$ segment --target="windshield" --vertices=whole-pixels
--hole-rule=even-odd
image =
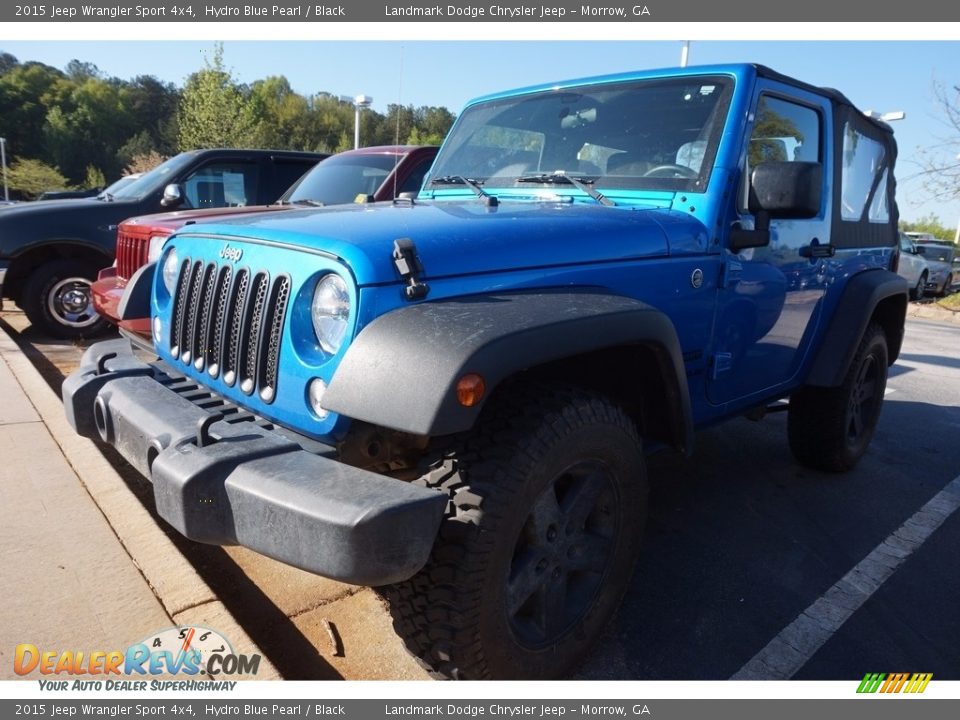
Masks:
[[[918,245],[918,248],[926,260],[950,263],[953,258],[953,250],[946,247],[934,245]]]
[[[691,77],[592,85],[571,89],[553,90],[475,105],[465,110],[452,130],[430,174],[430,178],[465,177],[486,187],[534,187],[540,177],[548,185],[550,175],[561,173],[607,187],[631,189],[702,190],[707,183],[729,103],[732,84],[730,78]]]
[[[344,154],[330,157],[320,162],[287,191],[281,202],[333,205],[354,202],[358,195],[366,196],[375,194],[399,161],[399,156],[392,154]]]
[[[194,155],[190,153],[183,153],[169,159],[143,175],[122,187],[115,192],[111,191],[112,198],[138,199],[162,188],[188,164],[193,161]]]
[[[120,189],[129,185],[141,176],[140,172],[135,174],[127,175],[121,177],[105,189],[101,194],[115,196]]]

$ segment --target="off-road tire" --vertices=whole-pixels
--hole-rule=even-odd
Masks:
[[[456,441],[433,461],[418,483],[447,492],[451,498],[428,564],[411,580],[379,590],[388,601],[396,630],[412,653],[434,677],[460,679],[548,679],[566,675],[582,661],[623,598],[639,549],[646,512],[647,481],[641,443],[634,424],[622,410],[603,397],[574,388],[535,388],[504,393],[493,399],[473,431]],[[547,616],[553,624],[537,622]]]
[[[888,351],[885,333],[879,325],[871,324],[866,330],[842,384],[835,388],[804,387],[791,396],[788,414],[788,434],[791,451],[800,463],[815,469],[828,472],[842,472],[852,469],[867,450],[879,420],[886,384],[888,365]]]
[[[90,262],[63,258],[50,261],[35,269],[25,283],[19,303],[34,329],[53,338],[70,339],[93,337],[105,331],[109,324],[93,310],[92,302],[77,313],[71,313],[64,300],[71,287],[82,288],[89,300],[90,284],[96,279],[99,267]]]

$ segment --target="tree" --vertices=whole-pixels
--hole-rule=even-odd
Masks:
[[[48,156],[73,183],[84,179],[88,165],[93,164],[110,176],[118,174],[122,164],[117,159],[117,151],[134,130],[130,116],[123,104],[118,84],[94,77],[88,77],[80,83],[74,85],[65,103],[54,107],[48,112],[43,129]]]
[[[62,72],[42,63],[29,62],[17,65],[0,76],[0,135],[8,140],[8,151],[20,156],[53,160],[47,154],[42,129],[50,108],[69,104],[69,95],[72,85]]]
[[[9,53],[5,52],[0,52],[0,76],[8,72],[17,66],[19,62],[16,57]]]
[[[149,139],[149,149],[155,149],[162,154],[173,155],[177,150],[178,139],[177,116],[181,99],[180,92],[172,83],[165,83],[152,76],[141,75],[135,78],[121,88],[121,99],[127,111],[131,115],[132,125],[138,135],[144,132]]]
[[[86,174],[84,182],[82,186],[83,189],[92,188],[103,188],[106,186],[106,182],[104,174],[100,169],[93,165],[88,165],[86,169]]]
[[[243,92],[224,65],[222,43],[214,46],[213,61],[205,60],[205,67],[188,78],[181,98],[179,117],[179,149],[183,151],[192,149],[222,147],[248,147],[253,143],[256,123],[248,109]]]
[[[87,62],[83,62],[77,59],[73,59],[67,65],[65,69],[67,76],[76,83],[80,84],[91,78],[102,78],[102,73],[94,63]]]
[[[901,220],[899,223],[900,230],[907,232],[924,232],[929,233],[942,240],[952,240],[953,236],[953,230],[943,225],[940,219],[937,215],[931,213],[922,217],[918,220],[911,222]]]
[[[28,199],[36,199],[43,191],[65,189],[68,184],[67,180],[56,168],[34,159],[23,158],[13,162],[8,171],[8,181],[10,189],[18,192]]]
[[[252,83],[250,94],[250,112],[256,120],[255,144],[260,147],[269,148],[305,150],[314,148],[317,141],[315,123],[307,99],[292,90],[287,79],[282,76],[272,76]]]
[[[943,134],[935,138],[932,144],[919,150],[918,159],[925,189],[934,200],[951,200],[960,198],[960,85],[949,88],[937,81],[934,85],[934,97],[940,113],[940,121],[944,129]]]
[[[167,159],[155,151],[133,156],[125,168],[122,174],[125,175],[148,172],[159,165]]]

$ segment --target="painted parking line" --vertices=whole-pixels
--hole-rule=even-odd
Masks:
[[[880,587],[960,506],[960,475],[954,479],[825,593],[805,610],[730,678],[735,680],[788,679],[798,672],[810,659]]]

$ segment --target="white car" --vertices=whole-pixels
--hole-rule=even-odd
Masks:
[[[906,280],[910,289],[911,299],[918,300],[923,297],[925,286],[930,278],[930,271],[926,260],[916,246],[912,237],[905,233],[901,232],[899,238],[900,257],[898,267],[898,274]]]

